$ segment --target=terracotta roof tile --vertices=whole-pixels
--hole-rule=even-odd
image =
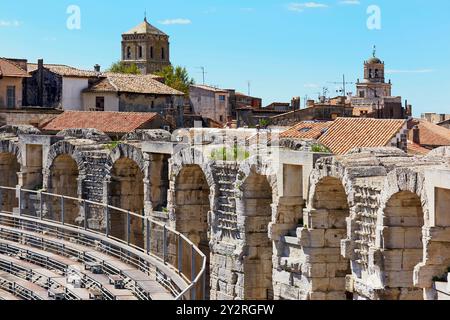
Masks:
[[[296,125],[280,134],[280,138],[304,139],[318,139],[334,122],[312,122],[304,121],[297,124]]]
[[[420,119],[413,119],[408,122],[409,135],[409,139],[413,141],[413,131],[412,129],[416,126],[418,126],[419,130],[420,145],[437,146],[450,146],[450,129],[434,124],[425,120]]]
[[[66,111],[55,118],[42,129],[45,131],[61,131],[65,129],[85,128],[86,129],[91,128],[99,130],[105,133],[130,133],[137,129],[140,129],[160,116],[156,113],[144,113],[122,112],[95,112],[73,111]]]
[[[184,95],[184,93],[174,89],[158,81],[158,77],[154,75],[135,75],[112,73],[106,73],[106,77],[88,88],[83,92],[122,92],[135,93],[150,94],[173,95]]]
[[[16,64],[13,62],[6,59],[0,58],[0,76],[9,77],[18,77],[23,78],[28,76],[27,72],[21,68]]]
[[[97,77],[103,74],[92,70],[83,70],[73,67],[65,65],[53,64],[44,64],[44,67],[52,72],[61,76],[70,77],[86,78]],[[28,72],[31,73],[38,69],[38,65],[34,63],[28,63]]]
[[[166,34],[149,23],[145,20],[141,23],[135,27],[128,31],[124,33],[124,35],[137,34],[152,34],[164,36],[168,36]]]
[[[326,146],[335,154],[345,154],[355,148],[384,147],[400,132],[402,128],[406,127],[406,120],[400,120],[370,119],[368,118],[337,118],[325,134],[320,137],[318,141]]]
[[[417,155],[427,155],[430,151],[430,150],[425,148],[420,145],[408,140],[407,143],[408,154]]]

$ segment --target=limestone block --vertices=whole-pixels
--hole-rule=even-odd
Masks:
[[[301,269],[302,273],[305,277],[314,278],[326,277],[327,275],[327,264],[325,263],[315,263],[313,264],[302,264],[302,265]]]
[[[330,280],[328,290],[332,291],[336,291],[345,292],[346,284],[346,278],[344,277],[337,277],[333,278],[330,278]]]
[[[421,248],[423,247],[422,243],[422,239],[423,237],[421,228],[406,228],[405,233],[405,248],[408,249]]]
[[[297,237],[298,237],[300,241],[300,245],[304,247],[308,247],[317,248],[324,247],[325,243],[325,230],[321,229],[310,229],[301,228],[297,229]]]
[[[401,249],[390,249],[392,250],[387,250],[383,252],[384,264],[384,270],[387,271],[402,271],[403,269],[403,250]]]
[[[405,246],[405,228],[399,227],[389,227],[389,228],[385,230],[384,241],[386,249],[387,248],[404,248]]]
[[[343,259],[341,259],[340,250],[336,248],[304,248],[305,254],[306,255],[308,256],[307,260],[311,263],[331,263],[342,262]]]
[[[403,251],[403,270],[413,270],[417,264],[419,264],[423,259],[423,250],[421,249],[408,249]]]
[[[329,290],[330,286],[330,278],[313,278],[309,281],[311,281],[311,289],[313,292],[318,291],[320,291],[325,292]]]
[[[309,295],[309,300],[316,301],[323,301],[327,300],[327,296],[326,292],[311,292]]]
[[[326,300],[329,301],[343,301],[347,299],[346,294],[345,292],[341,291],[333,291],[331,292],[327,292],[326,296]]]
[[[385,272],[385,285],[392,288],[397,288],[402,287],[406,288],[413,287],[413,271],[388,271],[390,272]]]
[[[337,277],[351,273],[350,268],[350,266],[348,262],[343,262],[339,263],[327,263],[326,266],[326,276],[332,278]]]
[[[346,229],[329,229],[325,231],[325,246],[327,247],[340,248],[342,239],[346,238],[346,233],[347,233]]]

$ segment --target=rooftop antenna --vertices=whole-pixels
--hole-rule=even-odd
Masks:
[[[376,55],[376,45],[374,45],[373,48],[373,56],[375,59]]]
[[[251,80],[247,81],[248,89],[248,96],[250,96],[251,88],[251,81],[249,81]]]
[[[144,14],[144,21],[147,22],[147,12],[145,9]]]
[[[342,85],[342,87],[339,91],[338,89],[337,92],[341,92],[345,98],[347,96],[346,87],[347,84],[353,84],[353,82],[346,82],[345,78],[345,74],[344,73],[342,82],[327,82],[329,83],[337,85]]]
[[[201,66],[203,67],[198,67],[196,68],[202,70],[201,73],[202,71],[203,85],[205,85],[205,74],[207,74],[206,70],[205,72],[205,67]]]

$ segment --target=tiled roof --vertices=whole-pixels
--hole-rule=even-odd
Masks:
[[[228,91],[218,88],[206,85],[191,85],[191,87],[197,88],[213,92],[220,93],[228,93]]]
[[[130,30],[124,33],[124,35],[139,34],[151,34],[167,36],[166,34],[149,23],[145,19],[144,22],[143,22]]]
[[[408,122],[409,135],[409,139],[413,141],[413,129],[417,125],[419,129],[420,145],[439,146],[450,146],[450,129],[434,124],[425,120],[420,119],[413,119]]]
[[[337,118],[325,134],[320,137],[318,141],[326,146],[335,154],[345,154],[355,148],[384,147],[397,135],[406,124],[406,120],[395,120],[360,118]]]
[[[155,79],[157,77],[153,75],[135,75],[112,73],[107,73],[105,78],[94,84],[83,92],[121,92],[136,93],[149,94],[172,95],[183,95],[185,94],[166,85]]]
[[[89,78],[93,77],[97,77],[103,74],[99,73],[93,70],[83,70],[73,67],[65,65],[51,64],[44,64],[44,67],[52,72],[61,76],[68,77]],[[31,73],[38,69],[38,64],[32,63],[28,63],[28,72]]]
[[[61,131],[67,129],[88,129],[90,128],[99,130],[105,133],[129,133],[141,128],[158,117],[161,117],[156,113],[145,113],[123,112],[94,112],[72,111],[66,111],[55,118],[45,126],[43,128],[44,131]]]
[[[297,124],[291,128],[281,133],[280,138],[304,139],[319,139],[333,123],[334,122],[312,122],[304,121]]]
[[[408,154],[415,155],[426,155],[431,151],[409,140],[407,142],[407,146]]]
[[[6,59],[0,58],[0,76],[9,77],[20,77],[18,78],[28,77],[28,76],[27,72],[14,63]]]

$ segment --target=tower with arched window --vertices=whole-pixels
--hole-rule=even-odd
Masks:
[[[169,36],[149,23],[145,17],[143,22],[137,26],[122,35],[122,61],[128,65],[136,64],[143,74],[149,74],[157,72],[161,70],[166,66],[170,65],[170,49]]]
[[[391,82],[386,83],[385,78],[385,65],[383,61],[376,57],[376,51],[374,47],[373,56],[364,62],[364,79],[362,82],[358,81],[357,86],[357,94],[358,98],[372,99],[374,98],[391,97],[392,86]]]

